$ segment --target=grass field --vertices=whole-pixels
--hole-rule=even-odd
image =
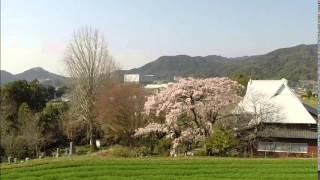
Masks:
[[[300,180],[317,179],[317,167],[316,159],[247,159],[198,157],[192,158],[155,158],[129,159],[83,156],[85,157],[79,157],[51,159],[36,160],[14,165],[1,164],[1,180],[8,179],[41,179],[45,180],[64,179],[114,179],[118,180],[125,179],[181,179],[185,180],[194,179],[231,179],[235,180],[240,179],[246,180],[250,179],[255,180],[263,179],[267,180],[280,179]]]

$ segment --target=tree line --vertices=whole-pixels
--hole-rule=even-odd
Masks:
[[[259,112],[260,114],[249,115],[240,111],[235,115],[233,110],[244,94],[244,86],[249,79],[242,75],[225,78],[211,78],[201,79],[187,78],[183,79],[157,94],[153,95],[147,92],[138,84],[124,84],[117,73],[120,67],[110,54],[102,34],[90,27],[86,27],[75,32],[66,51],[64,60],[69,76],[66,88],[57,89],[43,86],[36,80],[31,82],[23,81],[12,82],[1,88],[1,144],[0,149],[2,158],[11,156],[19,158],[44,156],[52,154],[57,147],[67,148],[69,143],[80,145],[90,144],[90,151],[97,151],[96,140],[101,140],[102,145],[110,147],[110,151],[115,155],[125,156],[162,155],[176,155],[195,152],[200,155],[230,154],[235,151],[239,154],[253,149],[257,138],[257,130],[262,128],[263,124],[259,122],[248,125],[252,119],[260,119],[269,111]],[[65,94],[70,101],[66,102],[56,99]]]
[[[63,114],[67,109],[67,105],[63,102],[52,102],[53,98],[61,97],[65,88],[60,88],[56,89],[51,86],[46,87],[40,84],[39,81],[35,80],[30,83],[24,80],[20,80],[11,82],[1,88],[1,102],[0,106],[1,118],[0,117],[1,125],[1,144],[0,148],[1,152],[1,157],[8,156],[12,156],[20,158],[39,156],[40,152],[63,142],[63,135],[62,131],[59,131],[61,124],[61,118]]]

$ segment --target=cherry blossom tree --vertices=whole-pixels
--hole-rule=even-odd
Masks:
[[[219,120],[227,116],[231,113],[233,108],[241,99],[239,93],[243,88],[243,86],[234,81],[224,77],[215,77],[217,78],[198,79],[190,78],[182,79],[178,82],[170,86],[156,95],[150,96],[145,104],[145,112],[147,115],[158,116],[165,115],[165,123],[156,125],[155,123],[149,125],[144,128],[139,128],[136,132],[135,136],[140,136],[147,133],[156,131],[166,133],[167,137],[174,138],[172,147],[177,147],[179,143],[183,142],[187,139],[192,139],[196,141],[202,141],[212,133],[212,125]],[[154,128],[159,127],[158,130]]]

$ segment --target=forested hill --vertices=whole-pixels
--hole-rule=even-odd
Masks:
[[[317,45],[313,44],[311,45],[300,45],[292,47],[278,49],[263,55],[249,56],[233,58],[229,58],[213,55],[202,57],[201,56],[191,57],[186,55],[168,56],[163,56],[154,61],[147,64],[141,67],[126,71],[124,73],[152,74],[156,75],[161,79],[171,80],[175,76],[195,76],[199,77],[220,76],[229,76],[235,74],[244,74],[256,79],[273,79],[286,78],[290,80],[316,80],[317,73]]]
[[[0,73],[0,85],[5,85],[6,83],[11,82],[17,80],[23,80],[32,81],[36,79],[40,81],[41,84],[48,85],[52,85],[58,87],[59,87],[64,83],[65,77],[62,76],[57,74],[52,73],[40,67],[35,67],[18,74],[12,74],[4,70],[1,70]]]

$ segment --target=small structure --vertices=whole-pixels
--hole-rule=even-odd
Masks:
[[[124,83],[132,83],[144,85],[148,84],[153,83],[157,80],[157,76],[156,75],[148,74],[124,74]]]
[[[124,74],[124,83],[139,83],[140,79],[140,75],[138,74]]]
[[[59,157],[60,155],[59,151],[60,152],[59,148],[58,147],[56,150],[55,157]]]
[[[98,149],[101,147],[101,141],[100,140],[96,140],[96,145]]]
[[[13,159],[11,156],[8,156],[8,163],[11,164]]]
[[[96,139],[98,140],[95,140],[95,144],[97,148],[100,148],[101,147],[101,143],[100,139]],[[92,141],[90,139],[90,145],[92,145]]]
[[[259,104],[252,108],[252,98],[257,102],[264,102],[270,104],[277,109],[277,113],[269,114],[267,116],[275,116],[272,118],[264,118],[265,129],[261,132],[259,132],[259,135],[262,140],[257,145],[256,153],[264,156],[265,154],[276,156],[293,156],[312,157],[316,157],[317,153],[317,123],[315,117],[315,110],[310,107],[306,107],[299,99],[289,87],[286,79],[282,79],[280,80],[250,80],[248,83],[246,93],[242,101],[238,105],[237,109],[241,108],[248,113],[253,113],[262,109],[263,105]]]
[[[178,82],[180,80],[184,78],[181,76],[174,76],[173,79],[174,82]]]
[[[69,144],[69,156],[73,155],[74,150],[73,146],[73,142],[71,141]]]
[[[165,89],[169,87],[172,83],[166,83],[164,84],[146,84],[148,85],[144,86],[144,89],[148,90],[146,91],[152,94],[156,94]]]

